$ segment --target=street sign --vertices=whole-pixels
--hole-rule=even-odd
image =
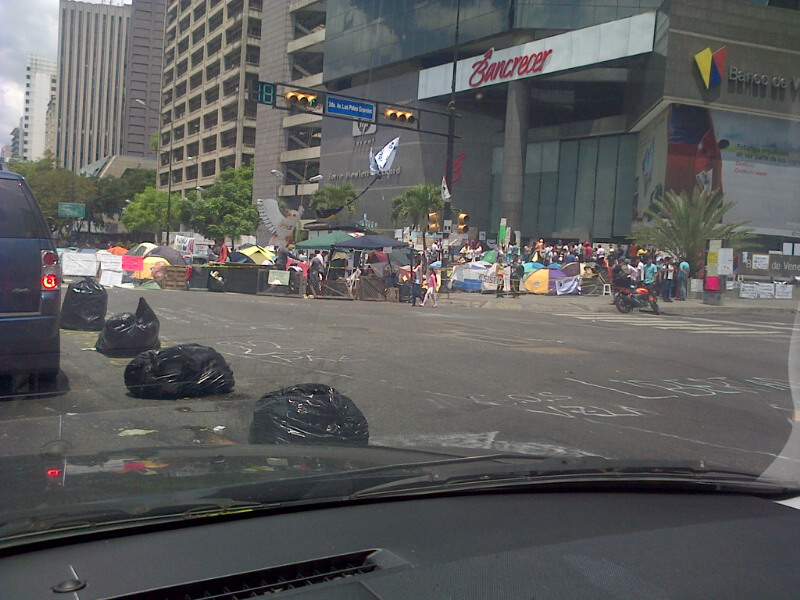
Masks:
[[[346,98],[339,97],[328,94],[326,98],[325,109],[326,114],[334,115],[369,121],[374,121],[376,113],[376,105],[373,103],[353,100]]]
[[[250,100],[267,105],[275,106],[275,91],[276,87],[274,83],[257,81],[250,92]]]
[[[64,218],[77,218],[81,219],[85,218],[86,211],[85,210],[85,204],[81,203],[72,203],[58,202],[58,216]]]

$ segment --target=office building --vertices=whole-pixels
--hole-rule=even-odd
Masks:
[[[10,134],[11,141],[10,146],[11,157],[19,158],[21,155],[20,151],[21,147],[21,142],[22,120],[20,117],[20,125],[12,130]]]
[[[127,50],[125,88],[125,99],[122,144],[122,153],[127,156],[156,158],[156,153],[151,144],[151,137],[158,134],[159,128],[160,102],[164,32],[164,21],[166,0],[134,0],[132,5]]]
[[[22,134],[20,154],[23,159],[34,161],[43,157],[47,148],[46,137],[46,122],[48,105],[56,92],[56,61],[35,55],[29,55],[27,61]]]
[[[237,168],[253,160],[256,142],[256,103],[247,100],[247,90],[258,80],[262,22],[262,0],[171,0],[167,2],[161,102],[162,129],[159,141],[158,174],[159,188],[182,192],[211,185],[219,173],[230,167]]]
[[[454,52],[456,48],[455,108],[457,112],[452,191],[454,204],[470,213],[473,235],[483,231],[489,239],[497,235],[501,218],[523,238],[625,240],[655,198],[666,190],[721,189],[735,206],[725,219],[746,222],[770,244],[800,240],[800,217],[796,188],[800,133],[799,84],[800,18],[796,3],[726,0],[631,0],[561,3],[542,0],[489,0],[485,2],[401,0],[379,3],[368,0],[328,0],[323,82],[329,91],[445,113],[452,94]],[[376,149],[400,133],[395,175],[373,186],[360,200],[358,212],[367,212],[383,227],[391,227],[389,200],[412,184],[441,182],[446,162],[446,138],[421,132],[446,132],[447,120],[422,112],[415,125],[398,131],[379,112],[372,133],[364,134],[345,121],[325,118],[320,167],[326,182],[351,181],[361,189],[369,182],[363,155],[354,150],[359,139]]]
[[[122,149],[125,89],[125,73],[131,5],[115,5],[61,0],[59,6],[58,70],[57,77],[57,122],[56,157],[60,166],[75,171],[107,155],[120,153]]]
[[[322,114],[297,114],[261,105],[258,113],[258,137],[255,155],[254,198],[279,198],[295,208],[302,198],[306,198],[318,188],[319,183],[308,183],[309,179],[319,174],[320,149],[322,138]],[[278,88],[278,94],[284,94],[295,87],[321,89],[323,82],[323,63],[325,39],[326,0],[295,0],[291,2],[270,2],[264,7],[260,67],[260,81],[288,84]],[[286,105],[280,97],[277,104]]]

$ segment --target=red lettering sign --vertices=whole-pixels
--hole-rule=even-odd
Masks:
[[[468,81],[469,86],[474,88],[493,81],[510,79],[516,77],[520,77],[532,73],[537,73],[542,71],[548,58],[553,53],[552,49],[545,50],[527,55],[520,56],[509,59],[490,62],[495,49],[489,49],[483,56],[472,65],[473,71]]]

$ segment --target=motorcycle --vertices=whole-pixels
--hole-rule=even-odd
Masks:
[[[635,308],[643,309],[644,308],[650,308],[654,314],[659,315],[660,311],[655,294],[647,288],[643,286],[638,286],[634,289],[623,287],[617,287],[614,299],[614,304],[621,313],[626,314],[631,312]]]

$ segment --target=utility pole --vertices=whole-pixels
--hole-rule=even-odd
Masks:
[[[453,64],[451,82],[450,98],[447,106],[448,118],[447,154],[445,176],[446,186],[452,197],[452,169],[454,150],[456,110],[455,101],[460,21],[460,8],[461,0],[458,0],[457,5],[455,36],[453,54]],[[445,228],[443,233],[442,256],[442,266],[447,268],[449,260],[449,231]],[[452,215],[450,198],[444,201],[443,225],[450,221],[452,229]]]

